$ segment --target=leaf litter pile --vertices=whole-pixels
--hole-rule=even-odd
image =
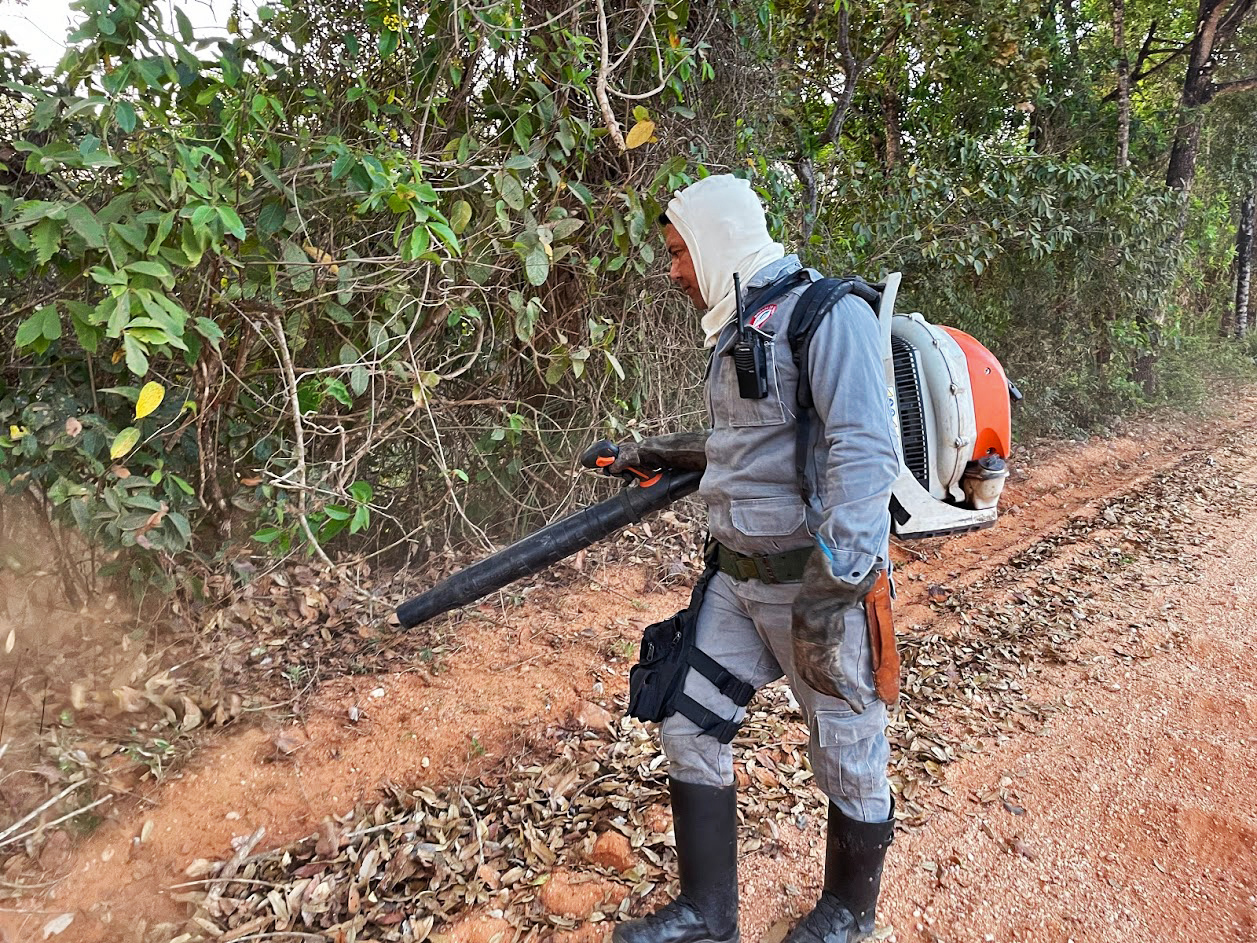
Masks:
[[[375,806],[361,805],[339,819],[327,819],[318,833],[266,854],[250,854],[262,834],[238,838],[235,856],[224,862],[195,861],[179,891],[196,913],[175,940],[315,939],[337,941],[494,941],[547,937],[567,930],[572,941],[590,939],[576,930],[646,909],[642,899],[672,882],[672,839],[666,805],[666,765],[651,729],[624,718],[597,732],[572,726],[547,730],[516,763],[474,782],[438,790],[389,787]],[[1028,693],[1033,678],[1077,658],[1074,645],[1083,634],[1120,635],[1119,657],[1140,658],[1176,642],[1124,618],[1127,598],[1190,580],[1190,561],[1207,552],[1202,520],[1237,516],[1252,501],[1234,475],[1252,459],[1239,447],[1187,455],[1174,466],[1038,542],[958,591],[930,587],[935,625],[902,627],[905,697],[891,720],[892,778],[901,825],[914,828],[929,820],[932,790],[944,791],[943,767],[988,742],[1039,726],[1060,704],[1035,703]],[[789,690],[778,682],[759,693],[736,742],[743,854],[774,847],[779,823],[805,824],[824,813],[824,798],[812,785],[801,716]],[[471,920],[489,927],[477,937],[458,934]],[[1160,578],[1142,575],[1158,563],[1168,564]]]

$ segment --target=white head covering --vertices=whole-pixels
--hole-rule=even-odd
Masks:
[[[736,308],[732,275],[736,272],[745,288],[753,275],[765,266],[784,257],[784,247],[770,237],[761,201],[746,180],[726,174],[704,178],[677,192],[667,206],[666,215],[683,239],[693,260],[699,288],[708,307],[702,318],[706,346],[713,346],[722,328],[734,315]]]

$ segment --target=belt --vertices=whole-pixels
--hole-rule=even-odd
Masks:
[[[766,584],[796,583],[801,582],[805,565],[812,552],[811,547],[767,555],[744,555],[731,550],[723,545],[717,543],[717,568],[738,581],[756,579]]]

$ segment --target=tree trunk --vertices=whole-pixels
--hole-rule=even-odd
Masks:
[[[1119,112],[1118,117],[1117,150],[1117,170],[1123,170],[1129,166],[1129,145],[1131,112],[1130,89],[1130,68],[1125,46],[1125,8],[1124,0],[1113,0],[1113,22],[1114,44],[1117,55],[1117,83]]]
[[[1237,286],[1233,325],[1233,333],[1238,338],[1244,337],[1248,329],[1252,264],[1253,260],[1254,218],[1257,211],[1257,191],[1250,191],[1246,196],[1241,206],[1240,218],[1237,235]]]
[[[887,172],[892,172],[901,161],[902,147],[902,132],[899,117],[899,103],[898,96],[892,88],[887,87],[883,90],[882,101],[885,120],[885,132],[884,165]]]
[[[1184,194],[1189,194],[1194,180],[1201,127],[1201,118],[1196,105],[1188,105],[1185,101],[1179,114],[1179,123],[1170,157],[1166,181],[1168,186]]]
[[[1167,185],[1185,195],[1189,193],[1194,180],[1202,117],[1199,110],[1213,97],[1212,71],[1215,43],[1218,37],[1218,26],[1223,13],[1223,0],[1200,0],[1198,10],[1195,33],[1193,37],[1180,101],[1179,118],[1167,173]]]

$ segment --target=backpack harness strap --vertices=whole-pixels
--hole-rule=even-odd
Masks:
[[[875,308],[880,298],[880,291],[855,275],[839,279],[827,278],[814,282],[802,296],[790,320],[788,335],[793,361],[798,371],[796,398],[797,403],[795,464],[799,490],[805,502],[810,498],[805,475],[812,420],[815,411],[810,380],[810,350],[812,339],[821,321],[837,303],[850,294],[854,294]]]

